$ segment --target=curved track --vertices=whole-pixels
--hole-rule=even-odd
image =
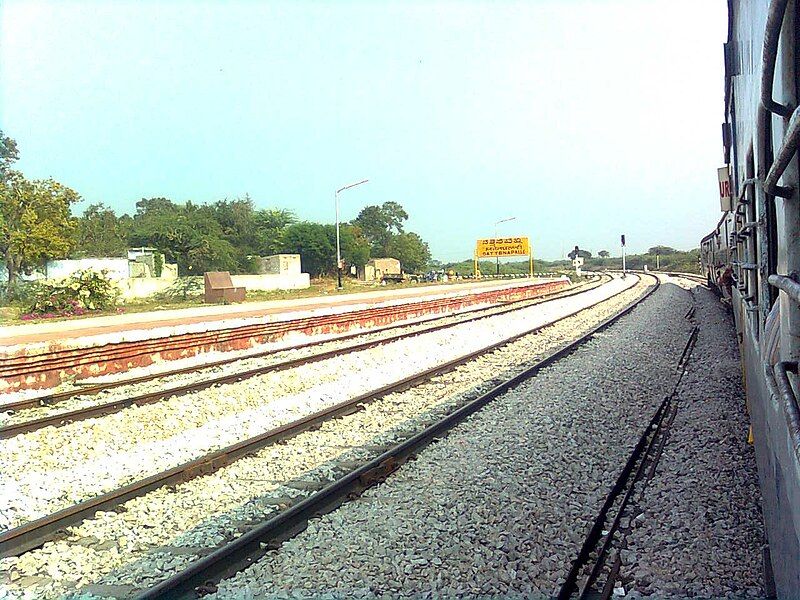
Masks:
[[[197,598],[205,591],[214,590],[214,583],[248,566],[268,549],[274,547],[303,528],[309,519],[318,514],[332,510],[346,500],[382,480],[424,447],[495,398],[532,377],[542,368],[566,356],[633,309],[653,293],[659,285],[658,277],[652,276],[656,283],[639,298],[583,335],[552,352],[546,357],[513,376],[492,386],[492,389],[449,413],[423,430],[415,433],[400,443],[382,452],[379,456],[359,465],[329,485],[205,557],[191,563],[187,568],[138,596],[141,600],[155,598]]]
[[[574,296],[596,288],[604,283],[602,276],[598,278],[563,291],[553,293],[533,299],[514,300],[499,306],[473,308],[456,314],[438,315],[411,323],[402,323],[340,336],[335,338],[309,342],[278,350],[270,350],[229,358],[200,365],[145,375],[123,381],[26,400],[4,405],[0,410],[21,410],[46,406],[53,406],[77,396],[93,395],[125,385],[132,385],[183,374],[194,373],[251,359],[271,357],[287,352],[320,347],[362,337],[368,337],[401,329],[405,331],[342,347],[337,347],[298,358],[282,360],[259,367],[221,375],[210,374],[197,381],[71,410],[10,424],[0,427],[0,440],[51,426],[61,426],[77,421],[108,415],[132,406],[140,406],[187,394],[220,385],[323,360],[413,336],[524,309],[540,304]]]
[[[3,556],[15,555],[37,546],[50,539],[65,527],[89,517],[99,510],[109,510],[128,500],[164,486],[174,484],[215,471],[225,465],[260,448],[297,436],[301,432],[315,429],[331,419],[357,411],[367,403],[383,397],[390,393],[410,388],[437,375],[448,372],[478,356],[507,345],[516,339],[542,328],[538,327],[459,358],[336,405],[265,433],[195,460],[71,507],[3,533],[0,537],[0,550]],[[569,352],[575,345],[571,343],[550,357],[551,361]],[[609,320],[582,338],[583,342],[613,321]],[[575,312],[588,310],[584,308]],[[540,363],[538,369],[545,363]]]

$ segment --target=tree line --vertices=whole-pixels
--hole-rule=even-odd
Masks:
[[[256,272],[256,257],[280,253],[300,254],[303,270],[314,276],[330,275],[336,271],[336,225],[300,220],[290,210],[271,208],[258,208],[249,196],[203,204],[191,202],[180,204],[162,197],[140,199],[133,215],[119,214],[102,203],[92,204],[79,216],[72,216],[71,207],[81,199],[77,192],[51,179],[31,181],[10,166],[19,158],[16,142],[0,132],[0,247],[8,272],[9,285],[22,272],[29,273],[52,258],[122,257],[130,247],[153,247],[169,262],[177,263],[180,276],[219,270],[240,273]],[[359,267],[372,258],[391,257],[399,259],[405,271],[423,271],[431,257],[427,243],[417,233],[404,231],[408,215],[401,205],[394,201],[365,207],[352,222],[340,224],[340,239],[343,261]]]

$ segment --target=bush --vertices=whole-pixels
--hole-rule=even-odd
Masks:
[[[0,283],[0,303],[5,305],[12,304],[27,306],[33,302],[37,287],[36,281],[18,280],[10,286],[6,282]]]
[[[154,300],[167,303],[185,301],[200,297],[204,292],[204,281],[203,277],[197,276],[192,276],[188,277],[178,277],[169,287],[153,296]]]
[[[82,314],[88,311],[107,310],[115,307],[119,296],[119,291],[113,283],[108,279],[106,271],[98,272],[90,270],[76,272],[64,280],[37,282],[33,300],[29,305],[28,311],[31,315],[42,316],[65,316]]]

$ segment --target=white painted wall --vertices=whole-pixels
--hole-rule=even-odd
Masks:
[[[106,269],[108,278],[112,280],[126,279],[129,275],[128,258],[86,258],[84,259],[75,259],[53,260],[47,262],[46,271],[46,275],[48,279],[62,279],[68,277],[78,271],[90,269],[99,272]]]
[[[124,300],[148,297],[165,290],[174,283],[175,279],[141,277],[143,278],[126,278],[115,282],[121,291],[121,296]]]
[[[231,275],[232,284],[236,287],[244,287],[248,290],[259,291],[279,290],[304,289],[310,287],[310,277],[308,273],[285,273],[283,274],[236,275]]]

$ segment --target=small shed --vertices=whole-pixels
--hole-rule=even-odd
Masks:
[[[393,258],[379,258],[368,261],[363,267],[358,268],[358,276],[361,281],[381,281],[386,276],[391,276],[398,277],[402,274],[400,260]]]

